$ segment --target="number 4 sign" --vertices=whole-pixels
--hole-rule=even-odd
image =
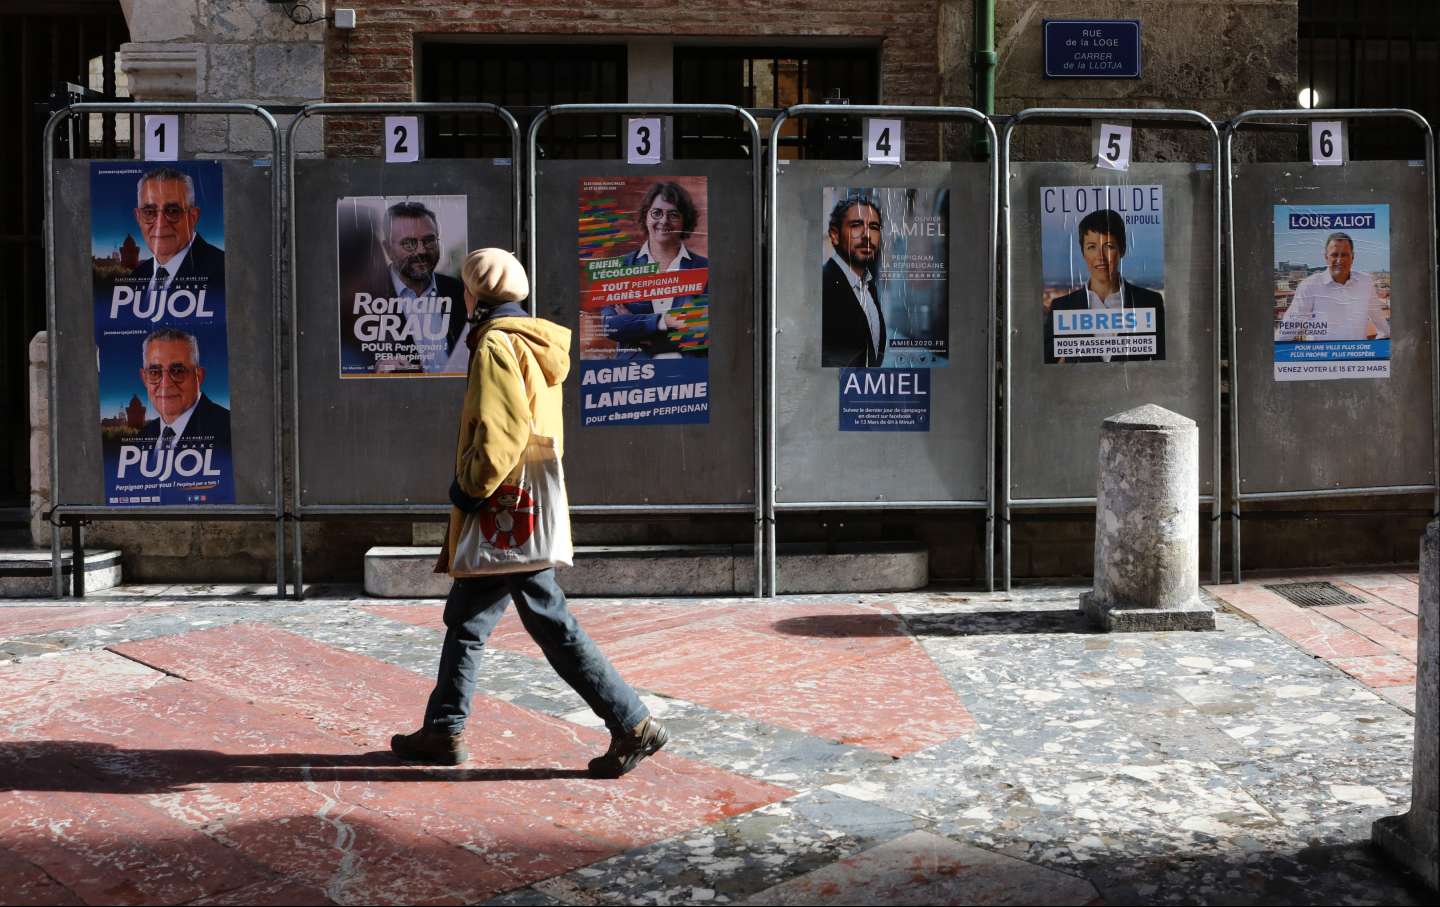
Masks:
[[[634,164],[661,164],[661,123],[659,118],[628,118],[627,163]]]
[[[385,121],[385,159],[387,163],[400,163],[417,162],[420,158],[420,129],[418,116],[386,116]]]
[[[903,121],[899,119],[868,118],[866,122],[866,162],[870,164],[900,164],[904,157]]]
[[[1345,162],[1345,143],[1344,124],[1340,121],[1315,121],[1310,124],[1312,163],[1317,166],[1342,166]]]
[[[1128,171],[1130,164],[1132,141],[1132,127],[1127,125],[1100,123],[1098,133],[1097,167],[1117,171]]]

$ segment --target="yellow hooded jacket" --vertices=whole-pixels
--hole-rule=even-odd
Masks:
[[[535,317],[498,317],[484,323],[470,359],[466,392],[460,419],[455,465],[455,479],[466,494],[479,499],[488,498],[520,462],[530,436],[532,420],[538,434],[554,439],[557,456],[563,456],[563,382],[569,371],[571,330]],[[436,573],[448,573],[465,514],[452,506],[446,542],[436,566]]]

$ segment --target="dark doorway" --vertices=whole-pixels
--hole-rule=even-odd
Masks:
[[[1300,0],[1299,9],[1298,104],[1320,108],[1370,107],[1401,107],[1415,109],[1434,126],[1440,114],[1440,4],[1432,0]],[[1358,159],[1418,159],[1423,157],[1423,142],[1415,128],[1355,129],[1350,137],[1352,155]]]
[[[118,0],[12,0],[0,5],[0,113],[12,134],[0,147],[0,255],[0,333],[0,524],[14,523],[28,505],[30,467],[27,368],[29,342],[36,333],[45,329],[45,278],[42,239],[44,216],[41,136],[52,98],[117,96],[116,51],[130,37]],[[75,119],[73,134],[65,136],[77,156],[106,157],[129,154],[128,125],[114,116]]]

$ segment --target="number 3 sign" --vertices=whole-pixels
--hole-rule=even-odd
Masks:
[[[634,164],[661,164],[661,123],[659,118],[628,118],[627,163]]]

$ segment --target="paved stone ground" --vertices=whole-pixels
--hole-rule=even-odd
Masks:
[[[495,634],[467,737],[473,760],[454,770],[400,766],[384,751],[390,733],[415,727],[438,655],[440,602],[375,602],[345,588],[315,589],[304,603],[270,601],[263,587],[122,587],[77,603],[0,601],[0,904],[644,903],[913,904],[1422,904],[1429,898],[1367,847],[1371,821],[1408,808],[1413,720],[1387,682],[1367,687],[1365,672],[1230,610],[1212,633],[1094,634],[1077,614],[1078,588],[1030,588],[1008,594],[943,591],[883,596],[796,596],[765,603],[734,599],[586,600],[573,603],[581,621],[675,733],[670,748],[621,781],[589,781],[583,767],[606,743],[597,721],[547,667],[511,614]],[[1374,574],[1342,581],[1374,592]]]

